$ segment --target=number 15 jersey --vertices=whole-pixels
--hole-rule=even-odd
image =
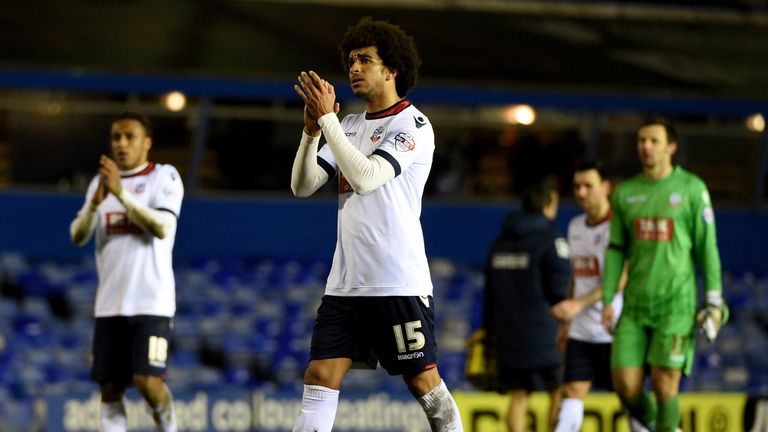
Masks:
[[[340,123],[350,143],[366,156],[376,154],[388,161],[394,167],[395,177],[372,192],[363,195],[355,193],[340,170],[328,145],[318,151],[318,162],[332,178],[338,173],[339,187],[337,241],[332,266],[326,287],[326,294],[341,296],[426,296],[432,294],[432,285],[426,256],[420,219],[422,194],[431,168],[435,145],[433,129],[426,116],[404,99],[389,108],[378,112],[347,115]]]

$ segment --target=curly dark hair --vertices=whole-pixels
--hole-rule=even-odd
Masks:
[[[398,96],[403,97],[414,87],[418,78],[418,69],[421,64],[421,60],[412,37],[407,34],[398,26],[385,21],[374,20],[370,17],[364,17],[358,21],[356,25],[349,27],[343,37],[339,47],[342,62],[345,72],[349,71],[348,59],[350,51],[364,47],[375,46],[385,66],[396,71],[396,89]]]

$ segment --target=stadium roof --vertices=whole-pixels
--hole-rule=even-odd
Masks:
[[[423,56],[422,82],[443,86],[493,86],[515,91],[597,92],[630,95],[679,95],[768,100],[768,9],[764,1],[676,1],[654,2],[462,0],[412,0],[232,1],[159,2],[148,0],[125,2],[54,2],[36,0],[6,4],[0,11],[0,68],[166,75],[199,78],[294,80],[299,71],[310,68],[332,78],[344,80],[335,46],[346,27],[365,14],[398,23],[414,36]]]

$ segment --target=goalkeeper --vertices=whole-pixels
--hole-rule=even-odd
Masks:
[[[695,328],[708,328],[706,334],[711,343],[727,317],[727,310],[722,297],[720,257],[717,247],[714,215],[706,185],[700,178],[671,163],[677,147],[676,130],[664,119],[655,119],[640,125],[637,135],[637,150],[644,171],[617,187],[613,197],[613,212],[609,247],[607,251],[603,284],[603,325],[615,332],[611,358],[612,377],[615,390],[630,413],[652,431],[675,431],[681,421],[678,393],[681,376],[690,372],[693,359]],[[628,262],[628,282],[624,292],[624,308],[618,325],[611,304],[615,295],[625,258]],[[704,276],[706,296],[703,307],[697,315],[697,293],[695,261],[699,263]],[[646,366],[650,372],[655,401],[643,391]]]

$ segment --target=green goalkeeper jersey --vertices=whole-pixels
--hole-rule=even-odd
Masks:
[[[702,268],[706,291],[722,291],[720,259],[717,247],[714,214],[706,185],[700,178],[678,166],[665,179],[651,180],[640,174],[619,185],[613,196],[613,214],[611,224],[610,246],[606,254],[603,302],[609,305],[615,294],[625,258],[628,262],[628,281],[624,293],[624,314],[651,325],[663,317],[684,315],[693,318],[697,307],[696,260]]]

